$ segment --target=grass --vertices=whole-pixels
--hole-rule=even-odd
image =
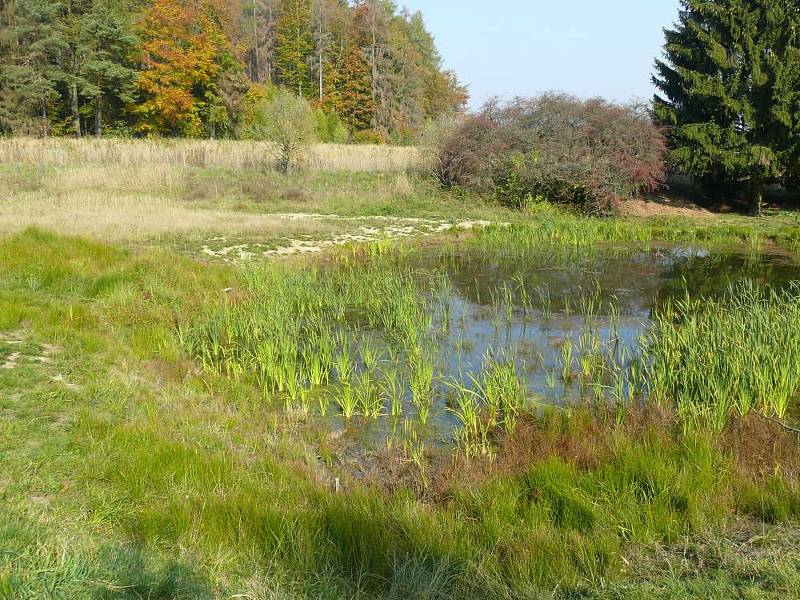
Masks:
[[[313,445],[280,403],[264,402],[263,393],[241,378],[198,372],[183,355],[173,324],[194,322],[199,309],[221,302],[245,315],[263,298],[233,300],[227,289],[241,290],[248,281],[276,292],[274,285],[294,286],[297,299],[322,284],[320,297],[332,299],[317,310],[338,311],[336,291],[321,273],[280,268],[246,276],[234,268],[205,266],[158,251],[142,254],[34,231],[0,241],[3,328],[63,347],[54,365],[38,364],[2,374],[2,505],[0,585],[6,595],[37,598],[47,593],[72,597],[116,596],[180,598],[250,596],[516,597],[556,590],[585,590],[613,596],[615,590],[748,590],[757,596],[792,592],[800,578],[790,541],[772,563],[758,563],[767,576],[757,580],[728,577],[704,568],[702,585],[693,575],[662,572],[661,579],[629,570],[622,557],[662,552],[724,533],[747,514],[769,532],[774,522],[786,530],[800,515],[800,494],[790,474],[800,462],[790,433],[774,431],[787,453],[779,462],[785,475],[738,464],[750,448],[723,448],[714,436],[684,433],[677,421],[626,420],[621,428],[578,410],[568,413],[520,414],[512,434],[493,433],[494,461],[431,471],[423,441],[410,435],[404,447],[409,467],[424,474],[434,499],[417,498],[410,490],[388,492],[344,478],[344,492],[335,495]],[[387,301],[365,293],[377,282],[395,279],[367,271],[366,283],[353,282],[344,290],[365,289],[346,312],[378,324]],[[415,339],[402,320],[386,319],[393,340]],[[719,564],[750,564],[734,549],[728,549]],[[505,389],[502,375],[483,386]]]
[[[283,176],[271,171],[161,164],[95,164],[35,165],[0,162],[0,234],[18,233],[32,226],[67,235],[76,235],[133,246],[161,246],[206,259],[235,258],[241,250],[258,257],[264,251],[291,247],[294,240],[312,249],[323,249],[327,243],[429,234],[447,223],[490,218],[497,210],[481,202],[477,205],[443,195],[433,184],[418,175],[401,173],[304,172]]]
[[[66,139],[0,138],[0,163],[44,165],[113,165],[118,168],[142,165],[163,165],[241,169],[274,169],[276,164],[276,152],[268,142],[210,140],[161,140],[87,139],[75,140]],[[422,155],[415,147],[319,144],[310,148],[303,160],[306,167],[314,171],[381,172],[404,172],[422,169]]]
[[[767,242],[794,251],[800,250],[800,222],[797,215],[792,213],[780,214],[762,219],[752,219],[733,216],[708,220],[700,220],[678,217],[659,217],[642,219],[589,217],[550,208],[531,218],[531,222],[515,223],[511,226],[493,226],[478,231],[477,242],[488,247],[512,246],[518,249],[532,249],[543,243],[557,243],[571,246],[584,247],[606,242],[634,243],[641,242],[662,242],[693,243],[707,245],[745,245],[755,250]]]
[[[449,318],[445,279],[417,277],[403,260],[415,250],[386,243],[345,248],[319,260],[246,267],[201,263],[174,250],[216,232],[262,237],[342,232],[339,224],[323,222],[324,232],[307,222],[271,221],[270,211],[330,212],[353,216],[422,214],[439,219],[486,218],[513,223],[450,239],[454,247],[517,248],[519,256],[548,240],[588,249],[593,242],[678,240],[727,244],[796,244],[795,216],[777,215],[756,222],[731,216],[712,220],[594,220],[558,211],[520,214],[435,193],[413,175],[310,173],[285,177],[222,166],[65,164],[36,167],[4,164],[0,272],[0,364],[19,351],[14,369],[0,369],[0,598],[247,598],[792,597],[800,587],[800,445],[795,434],[754,413],[787,418],[795,400],[796,293],[743,290],[732,297],[675,303],[662,311],[645,364],[631,356],[614,356],[612,340],[589,334],[567,344],[550,377],[605,385],[602,401],[545,411],[520,389],[520,372],[500,354],[462,380],[442,382],[442,359],[434,350]],[[493,308],[500,331],[518,316],[549,321],[559,311],[544,288],[532,295],[519,277],[496,291]],[[373,462],[314,415],[339,413],[354,429],[381,419],[399,430]],[[424,414],[448,398],[451,418],[461,424],[458,453],[425,433],[432,419]],[[631,401],[619,371],[638,368],[637,386],[660,390],[649,402]],[[722,390],[731,409],[710,427],[685,426],[709,405],[719,406]],[[599,301],[587,293],[571,309],[596,314]],[[62,147],[32,145],[23,152],[69,152]],[[108,157],[128,146],[84,150]],[[305,201],[281,195],[302,186]],[[675,369],[694,356],[685,378]],[[25,228],[37,222],[63,234]],[[747,367],[753,356],[763,369]]]
[[[800,303],[797,286],[782,291],[762,290],[747,282],[732,289],[730,296],[722,299],[683,300],[668,303],[658,316],[654,331],[649,337],[647,373],[651,394],[675,403],[679,412],[687,422],[722,429],[734,412],[743,415],[756,410],[770,417],[785,419],[793,401],[797,399],[800,388]]]

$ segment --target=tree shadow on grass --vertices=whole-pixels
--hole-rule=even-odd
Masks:
[[[187,565],[174,561],[158,564],[148,560],[139,549],[117,548],[104,549],[101,553],[100,564],[104,565],[105,576],[98,578],[97,585],[92,597],[99,599],[200,600],[213,597],[211,586],[205,578]]]

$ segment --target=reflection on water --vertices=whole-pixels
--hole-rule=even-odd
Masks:
[[[406,266],[422,284],[433,279],[440,283],[427,293],[432,325],[425,356],[434,366],[434,402],[424,435],[442,441],[449,440],[458,422],[447,408],[453,401],[454,385],[472,386],[489,360],[513,363],[533,402],[561,404],[582,399],[635,394],[630,369],[639,348],[639,336],[650,327],[652,313],[671,297],[721,295],[738,280],[749,279],[763,285],[782,287],[800,278],[800,266],[794,256],[774,254],[721,253],[683,247],[608,247],[579,252],[561,247],[544,247],[537,252],[491,251],[472,249],[438,249],[414,255]],[[393,419],[332,419],[348,434],[365,443],[381,442],[400,423]],[[406,416],[416,413],[408,390],[403,403]],[[381,343],[377,332],[362,332],[375,343]],[[621,372],[616,374],[602,364],[616,364]],[[407,367],[408,357],[396,356],[395,360]]]

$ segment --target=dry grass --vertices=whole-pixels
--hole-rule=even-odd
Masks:
[[[279,216],[253,214],[221,209],[196,209],[183,203],[163,197],[144,195],[111,195],[93,191],[82,191],[78,193],[69,192],[47,197],[37,194],[24,193],[13,196],[11,201],[0,203],[0,233],[15,233],[33,226],[62,234],[86,236],[107,241],[142,241],[166,235],[197,235],[217,233],[260,235],[264,237],[322,233],[329,233],[330,227],[318,221],[293,222]]]
[[[154,140],[86,139],[78,140],[58,138],[41,139],[27,138],[0,139],[0,163],[50,165],[82,165],[93,164],[111,166],[160,165],[261,169],[272,168],[275,163],[275,154],[271,145],[263,142],[216,140]],[[414,171],[422,167],[422,155],[418,149],[411,147],[321,144],[311,148],[305,160],[305,167],[315,171],[390,172]]]
[[[169,165],[131,166],[123,167],[92,165],[81,167],[12,170],[1,173],[0,182],[0,234],[12,234],[33,226],[62,234],[86,236],[101,240],[117,242],[140,242],[164,236],[201,236],[211,234],[250,235],[265,238],[281,236],[328,234],[339,231],[340,227],[317,221],[293,222],[278,215],[260,214],[238,210],[229,203],[207,199],[201,202],[189,201],[182,197],[186,176],[181,168]]]
[[[258,253],[285,248],[308,251],[319,248],[312,242],[324,241],[320,247],[364,236],[370,238],[394,235],[390,230],[395,223],[391,218],[372,217],[373,212],[380,214],[388,203],[403,204],[416,199],[414,185],[405,173],[302,173],[287,177],[271,172],[189,167],[168,164],[120,165],[0,165],[0,235],[17,233],[31,226],[65,235],[84,236],[104,241],[136,244],[153,243],[199,252],[210,242],[215,252],[225,248],[242,249],[254,243]],[[415,227],[417,231],[428,230],[440,224],[439,220]]]

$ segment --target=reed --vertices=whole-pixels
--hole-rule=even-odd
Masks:
[[[646,341],[645,379],[650,396],[674,404],[688,426],[698,425],[721,430],[733,413],[743,415],[755,410],[772,417],[785,418],[791,402],[797,398],[800,387],[800,286],[795,283],[787,290],[760,289],[748,280],[731,288],[727,297],[695,299],[686,298],[668,303],[656,317],[656,325]]]
[[[219,167],[235,169],[275,169],[277,162],[273,145],[263,142],[219,140],[166,140],[113,139],[23,138],[0,138],[0,163],[48,165],[82,165],[93,164],[107,166],[173,165],[199,167]],[[304,167],[313,171],[401,172],[421,170],[424,165],[421,153],[415,147],[363,145],[320,144],[310,147],[302,161]]]
[[[382,391],[389,404],[389,412],[392,417],[398,417],[402,415],[404,410],[403,405],[403,400],[405,389],[404,384],[397,367],[395,367],[384,372]]]
[[[489,438],[489,429],[481,414],[480,395],[475,391],[458,382],[447,384],[455,391],[455,402],[453,406],[449,406],[447,410],[456,416],[460,425],[455,437],[458,448],[464,453],[467,458],[473,458],[481,455],[486,456],[491,455],[491,446]]]
[[[355,390],[356,402],[362,414],[367,417],[374,418],[378,418],[383,414],[384,410],[379,388],[374,380],[371,372],[366,370],[358,374],[355,379]]]
[[[349,383],[342,385],[335,397],[336,402],[341,410],[343,416],[347,419],[352,418],[356,413],[359,402],[358,397],[352,385],[351,386]]]

